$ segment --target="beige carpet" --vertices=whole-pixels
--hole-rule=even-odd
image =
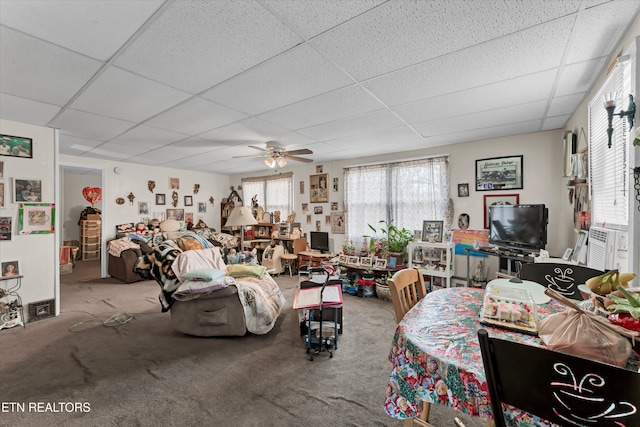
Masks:
[[[295,426],[305,425],[334,426],[402,426],[402,421],[392,419],[382,411],[390,367],[387,357],[395,326],[392,304],[383,300],[345,295],[344,330],[332,360],[323,353],[310,363],[300,336],[297,314],[291,308],[297,280],[283,276],[276,278],[288,302],[273,330],[268,335],[227,338],[201,338],[184,335],[171,330],[170,313],[161,313],[157,298],[159,286],[150,281],[126,285],[114,279],[89,280],[61,286],[62,316],[0,331],[1,356],[2,401],[26,404],[24,413],[18,409],[0,414],[0,425],[15,426]],[[463,416],[453,411],[434,404],[431,419],[435,426],[454,426],[453,417],[459,415],[468,427],[485,427],[484,421]],[[79,404],[81,411],[67,412],[70,404]],[[44,412],[30,411],[30,405]]]

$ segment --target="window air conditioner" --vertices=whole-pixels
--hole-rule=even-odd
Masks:
[[[605,271],[617,269],[621,272],[628,272],[628,233],[625,231],[614,230],[601,227],[592,226],[589,230],[587,266],[598,270]]]

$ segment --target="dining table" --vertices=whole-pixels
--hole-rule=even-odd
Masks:
[[[384,411],[393,418],[400,419],[416,418],[420,415],[423,401],[446,406],[469,415],[491,420],[493,416],[477,333],[479,329],[485,328],[492,337],[543,347],[543,342],[538,336],[492,326],[481,324],[479,314],[483,302],[484,290],[480,288],[454,287],[430,292],[410,310],[396,327],[389,356],[392,368],[384,402]],[[551,426],[547,421],[507,405],[502,405],[510,425],[527,426]],[[564,306],[552,300],[546,303],[537,305],[538,318],[563,310]],[[522,367],[526,370],[526,360]]]

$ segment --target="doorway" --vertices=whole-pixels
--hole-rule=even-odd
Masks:
[[[78,248],[75,255],[71,254],[74,264],[71,268],[60,266],[60,284],[74,283],[106,277],[106,258],[104,248],[104,216],[103,201],[99,200],[92,205],[90,201],[84,198],[83,191],[86,187],[99,188],[104,192],[104,169],[100,167],[61,163],[60,162],[60,206],[59,211],[60,223],[59,246],[70,246]],[[100,212],[101,221],[93,223],[92,237],[87,237],[86,222],[81,221],[81,217],[86,218],[86,213],[92,213],[94,209]]]

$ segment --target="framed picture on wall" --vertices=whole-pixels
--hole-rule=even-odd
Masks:
[[[28,138],[10,135],[0,135],[0,155],[5,156],[21,157],[26,158],[33,158],[32,149],[32,139]]]
[[[28,202],[42,202],[42,180],[15,178],[13,180],[13,203]]]
[[[500,157],[476,160],[476,191],[512,190],[523,188],[523,155],[518,156]]]
[[[156,200],[155,201],[156,205],[165,205],[166,203],[166,195],[162,193],[157,193],[155,197]]]
[[[489,230],[490,220],[490,207],[498,205],[514,205],[519,204],[519,194],[498,194],[494,195],[484,195],[484,228]]]
[[[20,203],[18,211],[18,216],[19,234],[49,234],[54,232],[55,216],[55,205],[51,203]]]
[[[184,205],[187,206],[193,206],[193,200],[192,196],[188,195],[186,196],[184,196]]]
[[[310,203],[323,203],[328,202],[328,192],[327,188],[328,178],[328,174],[319,174],[315,175],[310,175]]]

